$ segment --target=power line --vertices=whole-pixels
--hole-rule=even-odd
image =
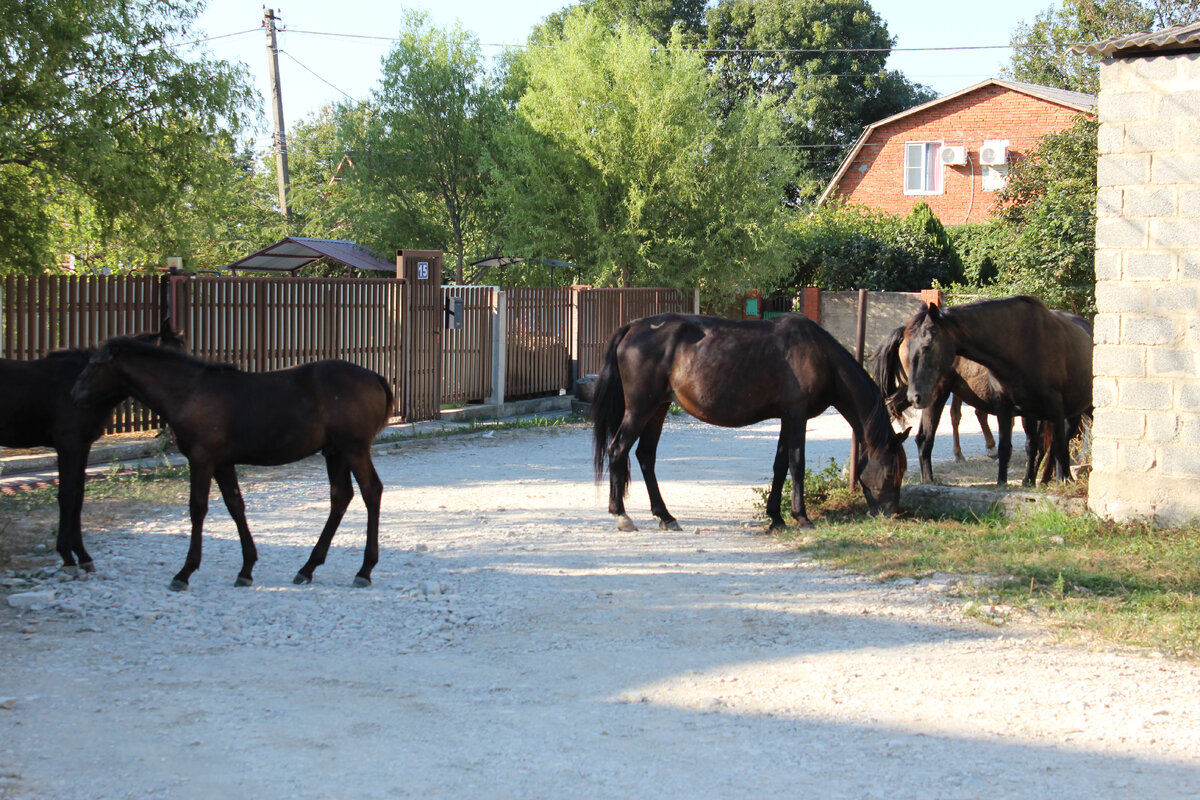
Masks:
[[[281,49],[280,52],[288,56],[291,60],[317,78],[341,94],[349,100],[356,101],[354,97],[332,83],[290,54],[290,52]]]

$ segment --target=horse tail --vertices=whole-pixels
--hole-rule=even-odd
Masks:
[[[900,362],[899,350],[906,332],[906,326],[900,326],[891,331],[876,350],[873,358],[872,377],[882,394],[891,417],[899,422],[909,406],[906,392],[907,380]]]
[[[595,387],[589,415],[594,424],[593,441],[593,454],[595,475],[598,482],[602,479],[606,466],[609,447],[625,414],[624,390],[617,360],[617,348],[631,326],[627,323],[615,331],[608,340],[603,358],[603,363]]]
[[[375,375],[383,389],[385,394],[385,405],[384,426],[387,426],[387,421],[391,419],[395,411],[395,397],[388,380],[376,372]]]

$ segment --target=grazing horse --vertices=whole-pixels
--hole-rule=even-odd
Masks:
[[[918,449],[922,483],[933,483],[932,454],[935,433],[947,399],[952,394],[955,399],[975,408],[990,452],[994,447],[998,461],[998,484],[1007,483],[1007,469],[1011,454],[1011,434],[1016,411],[1013,402],[991,372],[981,365],[966,358],[956,357],[953,361],[950,370],[937,381],[932,401],[922,411],[919,431],[915,437]],[[893,419],[902,422],[904,413],[911,405],[907,396],[908,377],[905,366],[908,358],[907,324],[894,329],[884,340],[874,354],[872,376],[883,392]],[[993,441],[985,419],[989,413],[997,417],[998,444]],[[957,442],[957,422],[952,408],[952,421],[955,425],[956,457],[962,458]]]
[[[59,523],[55,548],[62,558],[64,573],[78,575],[79,570],[94,572],[95,566],[82,541],[81,514],[88,457],[92,445],[102,434],[115,408],[128,395],[118,392],[97,397],[90,404],[80,407],[71,402],[71,388],[94,352],[86,348],[56,351],[36,360],[0,360],[0,438],[0,447],[51,447],[57,453]],[[164,319],[159,332],[139,334],[136,338],[147,343],[183,351],[184,338],[172,331],[169,319]]]
[[[926,408],[935,400],[938,382],[951,369],[956,356],[976,361],[991,371],[1021,415],[1046,422],[1051,426],[1050,452],[1058,479],[1069,480],[1068,419],[1073,427],[1077,418],[1092,411],[1092,338],[1090,324],[1076,315],[1048,309],[1039,299],[1029,296],[1018,296],[980,301],[943,310],[934,305],[921,310],[909,322],[906,333],[908,341],[908,400],[918,408]],[[1037,459],[1031,457],[1027,470],[1027,482],[1032,481]],[[1026,435],[1041,439],[1026,425]]]
[[[594,426],[594,462],[598,482],[607,463],[610,475],[609,511],[617,517],[619,530],[637,530],[623,508],[629,482],[629,451],[637,441],[636,455],[649,493],[651,509],[663,529],[678,530],[680,526],[664,505],[655,476],[656,449],[671,401],[704,422],[725,427],[740,427],[776,417],[782,422],[766,509],[773,530],[785,526],[780,512],[783,483],[789,468],[794,482],[790,515],[802,525],[809,525],[803,494],[806,421],[832,406],[840,412],[866,447],[858,472],[870,512],[893,515],[898,511],[900,487],[907,464],[902,444],[909,431],[897,435],[891,427],[881,393],[854,358],[824,330],[801,315],[786,315],[762,322],[670,314],[663,314],[632,321],[614,332],[608,342],[591,409]]]
[[[370,574],[378,559],[379,508],[383,487],[371,460],[370,447],[394,410],[394,397],[384,378],[373,371],[334,358],[267,373],[246,373],[230,365],[209,363],[182,353],[153,348],[127,338],[114,338],[96,352],[71,392],[79,402],[120,391],[130,394],[162,416],[174,430],[179,448],[189,461],[191,536],[186,562],[169,587],[175,591],[186,589],[191,575],[201,564],[201,530],[207,511],[210,486],[214,477],[240,537],[243,561],[235,586],[250,586],[257,553],[246,520],[235,464],[276,465],[293,462],[320,451],[324,455],[331,488],[331,510],[315,547],[293,581],[297,584],[311,583],[314,569],[324,562],[333,537],[353,495],[351,473],[357,482],[367,508],[367,539],[363,564],[354,581],[354,586],[370,586]]]

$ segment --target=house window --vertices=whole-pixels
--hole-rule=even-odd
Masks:
[[[982,187],[983,191],[998,191],[1004,187],[1007,179],[1008,171],[1008,164],[995,166],[982,165]]]
[[[905,161],[904,194],[942,194],[942,171],[940,160],[941,142],[906,142],[905,147]]]

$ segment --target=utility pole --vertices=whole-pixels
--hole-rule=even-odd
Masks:
[[[278,64],[278,50],[276,32],[276,17],[272,8],[265,10],[264,26],[267,31],[267,40],[269,55],[269,73],[272,86],[272,106],[274,121],[274,141],[276,156],[277,182],[280,211],[285,219],[290,218],[288,199],[289,182],[286,138]]]

